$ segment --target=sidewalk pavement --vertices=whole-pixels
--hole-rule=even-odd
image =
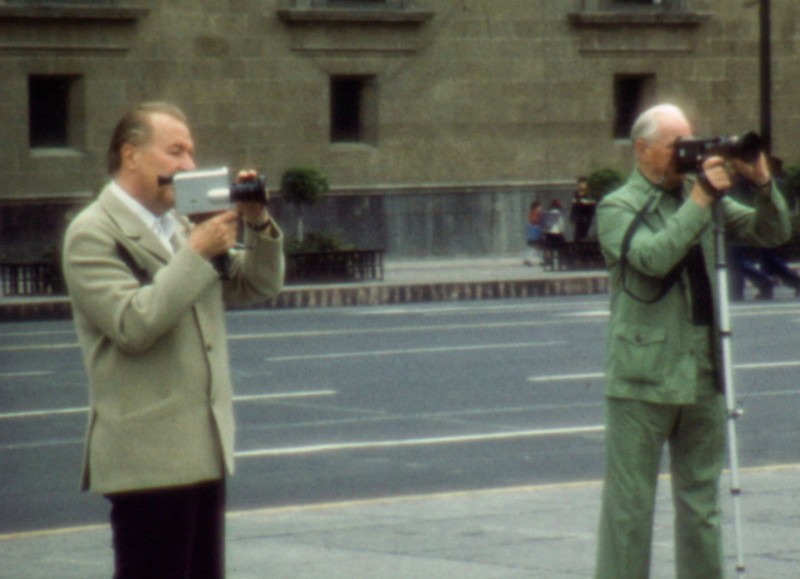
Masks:
[[[301,507],[277,508],[229,513],[227,528],[227,566],[230,579],[491,579],[564,579],[591,578],[601,486],[597,481],[581,482],[372,500]],[[800,571],[800,464],[780,467],[746,470],[740,472],[743,548],[746,576],[761,579],[796,579]],[[89,579],[110,577],[113,563],[110,529],[105,525],[0,536],[0,577],[11,579]],[[674,578],[674,566],[669,482],[665,476],[660,482],[653,545],[652,579]],[[737,577],[732,497],[724,488],[723,525],[727,551],[726,576]],[[727,472],[722,485],[728,485]]]

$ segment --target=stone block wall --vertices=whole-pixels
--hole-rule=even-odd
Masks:
[[[476,187],[508,189],[508,184],[537,182],[567,190],[576,176],[600,167],[631,168],[631,149],[626,140],[614,138],[614,78],[633,74],[652,77],[644,101],[672,100],[686,109],[703,135],[732,134],[759,127],[758,7],[740,0],[664,0],[673,10],[612,11],[608,0],[443,0],[389,1],[386,11],[325,10],[323,1],[267,0],[122,0],[101,4],[85,2],[33,3],[0,1],[0,175],[0,211],[10,203],[53,203],[67,208],[87,201],[105,180],[105,151],[112,126],[127,107],[142,100],[165,99],[178,103],[192,119],[200,166],[254,166],[266,172],[270,186],[276,187],[284,170],[295,165],[313,165],[326,173],[334,189],[381,196],[381,192],[414,189],[453,196]],[[773,1],[773,141],[777,155],[796,163],[800,108],[796,107],[800,5]],[[81,122],[74,146],[36,151],[28,146],[28,79],[30,75],[69,75],[79,78],[76,114]],[[453,247],[415,232],[447,230],[447,223],[459,221],[459,211],[487,211],[488,236],[499,241],[475,246],[493,251],[513,245],[507,225],[491,218],[492,203],[463,208],[474,201],[455,200],[423,216],[424,225],[388,209],[383,227],[397,253],[436,252]],[[371,77],[369,140],[355,143],[331,143],[329,78],[336,75]],[[335,228],[364,227],[334,212]],[[432,239],[425,250],[417,246],[421,238]],[[390,208],[396,201],[391,196],[380,203]]]

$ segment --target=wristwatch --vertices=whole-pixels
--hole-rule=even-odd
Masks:
[[[268,228],[271,224],[271,218],[268,217],[264,222],[259,225],[254,225],[247,223],[248,227],[252,230],[256,232],[262,232]]]

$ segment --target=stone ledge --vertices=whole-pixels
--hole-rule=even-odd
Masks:
[[[409,9],[361,9],[329,8],[285,8],[276,10],[279,18],[288,23],[315,24],[337,23],[342,24],[403,24],[418,25],[430,19],[436,14],[432,11]]]
[[[654,27],[693,27],[701,25],[712,17],[712,13],[698,12],[668,12],[652,11],[630,12],[599,11],[595,12],[575,12],[568,14],[569,23],[578,28],[603,27],[643,26]]]
[[[100,7],[81,5],[66,6],[62,5],[36,6],[18,6],[0,5],[0,20],[7,19],[61,20],[65,19],[76,20],[115,21],[133,21],[143,18],[149,14],[150,8],[129,6],[125,7],[116,6]]]

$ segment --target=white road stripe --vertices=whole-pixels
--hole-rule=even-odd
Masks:
[[[45,350],[45,351],[54,350],[75,349],[79,348],[78,342],[74,342],[70,343],[43,344],[35,345],[26,345],[4,346],[0,346],[0,352],[34,351]]]
[[[39,376],[50,375],[54,373],[51,371],[23,371],[25,372],[20,372],[0,373],[0,379],[13,378],[22,378]]]
[[[507,322],[482,322],[463,324],[454,324],[430,326],[423,326],[417,325],[388,328],[384,327],[376,328],[362,328],[346,330],[308,330],[277,332],[266,332],[235,334],[228,335],[228,341],[233,342],[249,340],[277,340],[293,338],[318,338],[334,336],[366,335],[423,332],[458,331],[474,330],[472,331],[506,328],[530,327],[530,328],[554,325],[562,325],[566,323],[584,323],[590,320],[538,320]],[[0,352],[47,351],[51,350],[78,349],[80,344],[76,341],[69,343],[17,345],[0,346]]]
[[[0,420],[37,417],[84,413],[88,411],[89,407],[78,407],[76,408],[50,409],[46,410],[38,410],[4,413],[0,413]]]
[[[240,402],[266,400],[282,399],[303,398],[329,396],[333,396],[337,394],[337,392],[333,390],[320,390],[318,391],[313,391],[289,393],[261,394],[255,395],[250,395],[234,396],[234,402]]]
[[[427,446],[447,444],[457,444],[471,442],[483,442],[513,439],[595,433],[602,432],[606,428],[602,425],[591,426],[528,430],[508,432],[489,433],[453,436],[393,440],[322,444],[294,447],[266,449],[259,449],[236,452],[236,458],[250,458],[276,456],[283,456],[352,450],[358,450],[380,448],[394,448],[414,446]]]
[[[800,366],[800,360],[795,360],[791,361],[767,362],[757,363],[735,364],[734,367],[736,369],[749,370],[775,368],[788,368]]]
[[[324,330],[303,330],[279,332],[264,332],[229,335],[229,341],[320,337],[362,335],[433,332],[500,329],[501,328],[537,327],[555,325],[587,323],[587,320],[560,320],[539,320],[492,322],[483,321],[474,323],[454,324],[425,326],[421,325],[388,327]]]
[[[532,376],[528,378],[528,382],[550,382],[569,381],[592,380],[605,378],[603,373],[584,373],[582,374],[568,374],[560,375],[538,376]]]
[[[321,390],[317,391],[307,391],[250,395],[234,396],[234,402],[247,402],[265,400],[277,400],[297,398],[303,398],[327,396],[332,396],[338,393],[333,390]],[[0,420],[4,420],[48,416],[85,413],[89,411],[89,407],[76,407],[74,408],[51,409],[24,411],[5,413],[0,413]]]
[[[545,341],[543,342],[534,342],[472,345],[445,347],[417,348],[390,350],[381,350],[354,352],[348,352],[283,356],[267,357],[266,361],[275,362],[333,359],[380,356],[430,354],[453,352],[521,348],[563,345],[567,343],[563,341]]]
[[[605,378],[603,372],[594,372],[592,373],[566,374],[539,376],[530,376],[527,380],[534,383],[572,381],[589,380],[597,380]],[[780,368],[791,368],[800,366],[800,360],[793,360],[789,361],[764,362],[756,363],[750,363],[734,364],[734,369],[739,370],[754,370]]]

